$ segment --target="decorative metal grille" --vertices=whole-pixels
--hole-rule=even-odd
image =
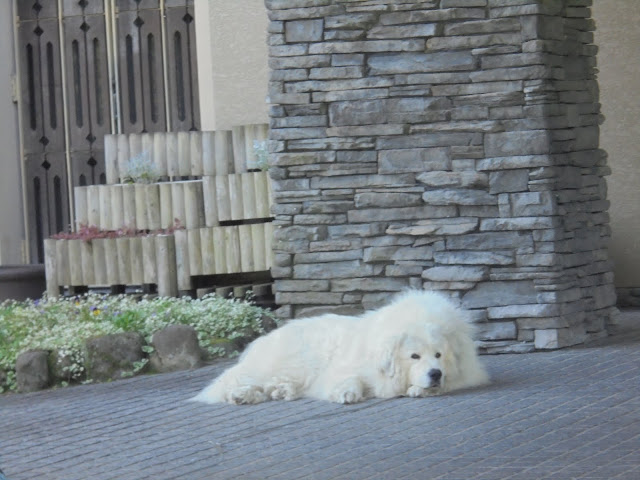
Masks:
[[[20,88],[25,174],[24,183],[27,197],[29,249],[32,262],[43,262],[43,239],[68,228],[71,223],[72,186],[105,183],[103,140],[105,134],[200,130],[193,0],[27,0],[17,0]]]

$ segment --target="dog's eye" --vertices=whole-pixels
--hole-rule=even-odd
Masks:
[[[441,357],[441,353],[439,352],[438,351],[435,355],[435,358],[439,358]]]
[[[421,358],[419,354],[413,353],[411,356],[412,359],[419,359]]]

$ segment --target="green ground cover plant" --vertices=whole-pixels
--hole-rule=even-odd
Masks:
[[[103,335],[126,332],[139,332],[150,342],[152,334],[172,324],[192,325],[197,332],[200,345],[210,358],[224,355],[229,349],[220,348],[222,344],[237,340],[239,345],[265,332],[265,317],[274,326],[275,320],[271,313],[246,301],[227,299],[211,294],[200,299],[159,297],[154,298],[125,295],[110,296],[90,293],[82,296],[67,298],[45,298],[20,302],[8,300],[0,304],[0,392],[16,389],[15,366],[18,355],[27,350],[47,350],[57,352],[58,362],[63,364],[69,382],[87,381],[84,365],[84,344],[86,339]]]

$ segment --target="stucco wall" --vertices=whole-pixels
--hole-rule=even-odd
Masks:
[[[640,95],[640,58],[637,53],[640,42],[640,9],[637,0],[596,0],[593,6],[593,14],[597,27],[595,41],[599,47],[598,60],[600,91],[602,112],[607,118],[601,128],[601,147],[608,152],[612,174],[608,179],[612,231],[611,256],[615,263],[615,282],[617,287],[640,287],[640,219],[638,214],[640,209]]]
[[[264,0],[195,0],[196,34],[202,122],[202,130],[230,129],[232,126],[268,122],[268,106],[266,102],[268,78],[266,34],[268,21]]]
[[[0,2],[0,56],[3,60],[0,64],[0,111],[3,117],[3,125],[0,131],[0,144],[3,148],[0,160],[0,265],[23,263],[22,252],[23,227],[22,208],[22,198],[20,177],[17,107],[12,98],[12,76],[15,72],[13,59],[14,55],[12,24],[12,2]]]

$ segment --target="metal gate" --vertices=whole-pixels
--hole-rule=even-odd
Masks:
[[[16,0],[18,77],[20,88],[20,108],[27,237],[31,262],[44,262],[43,238],[68,229],[72,219],[73,186],[105,183],[103,142],[104,134],[200,130],[193,0]]]

